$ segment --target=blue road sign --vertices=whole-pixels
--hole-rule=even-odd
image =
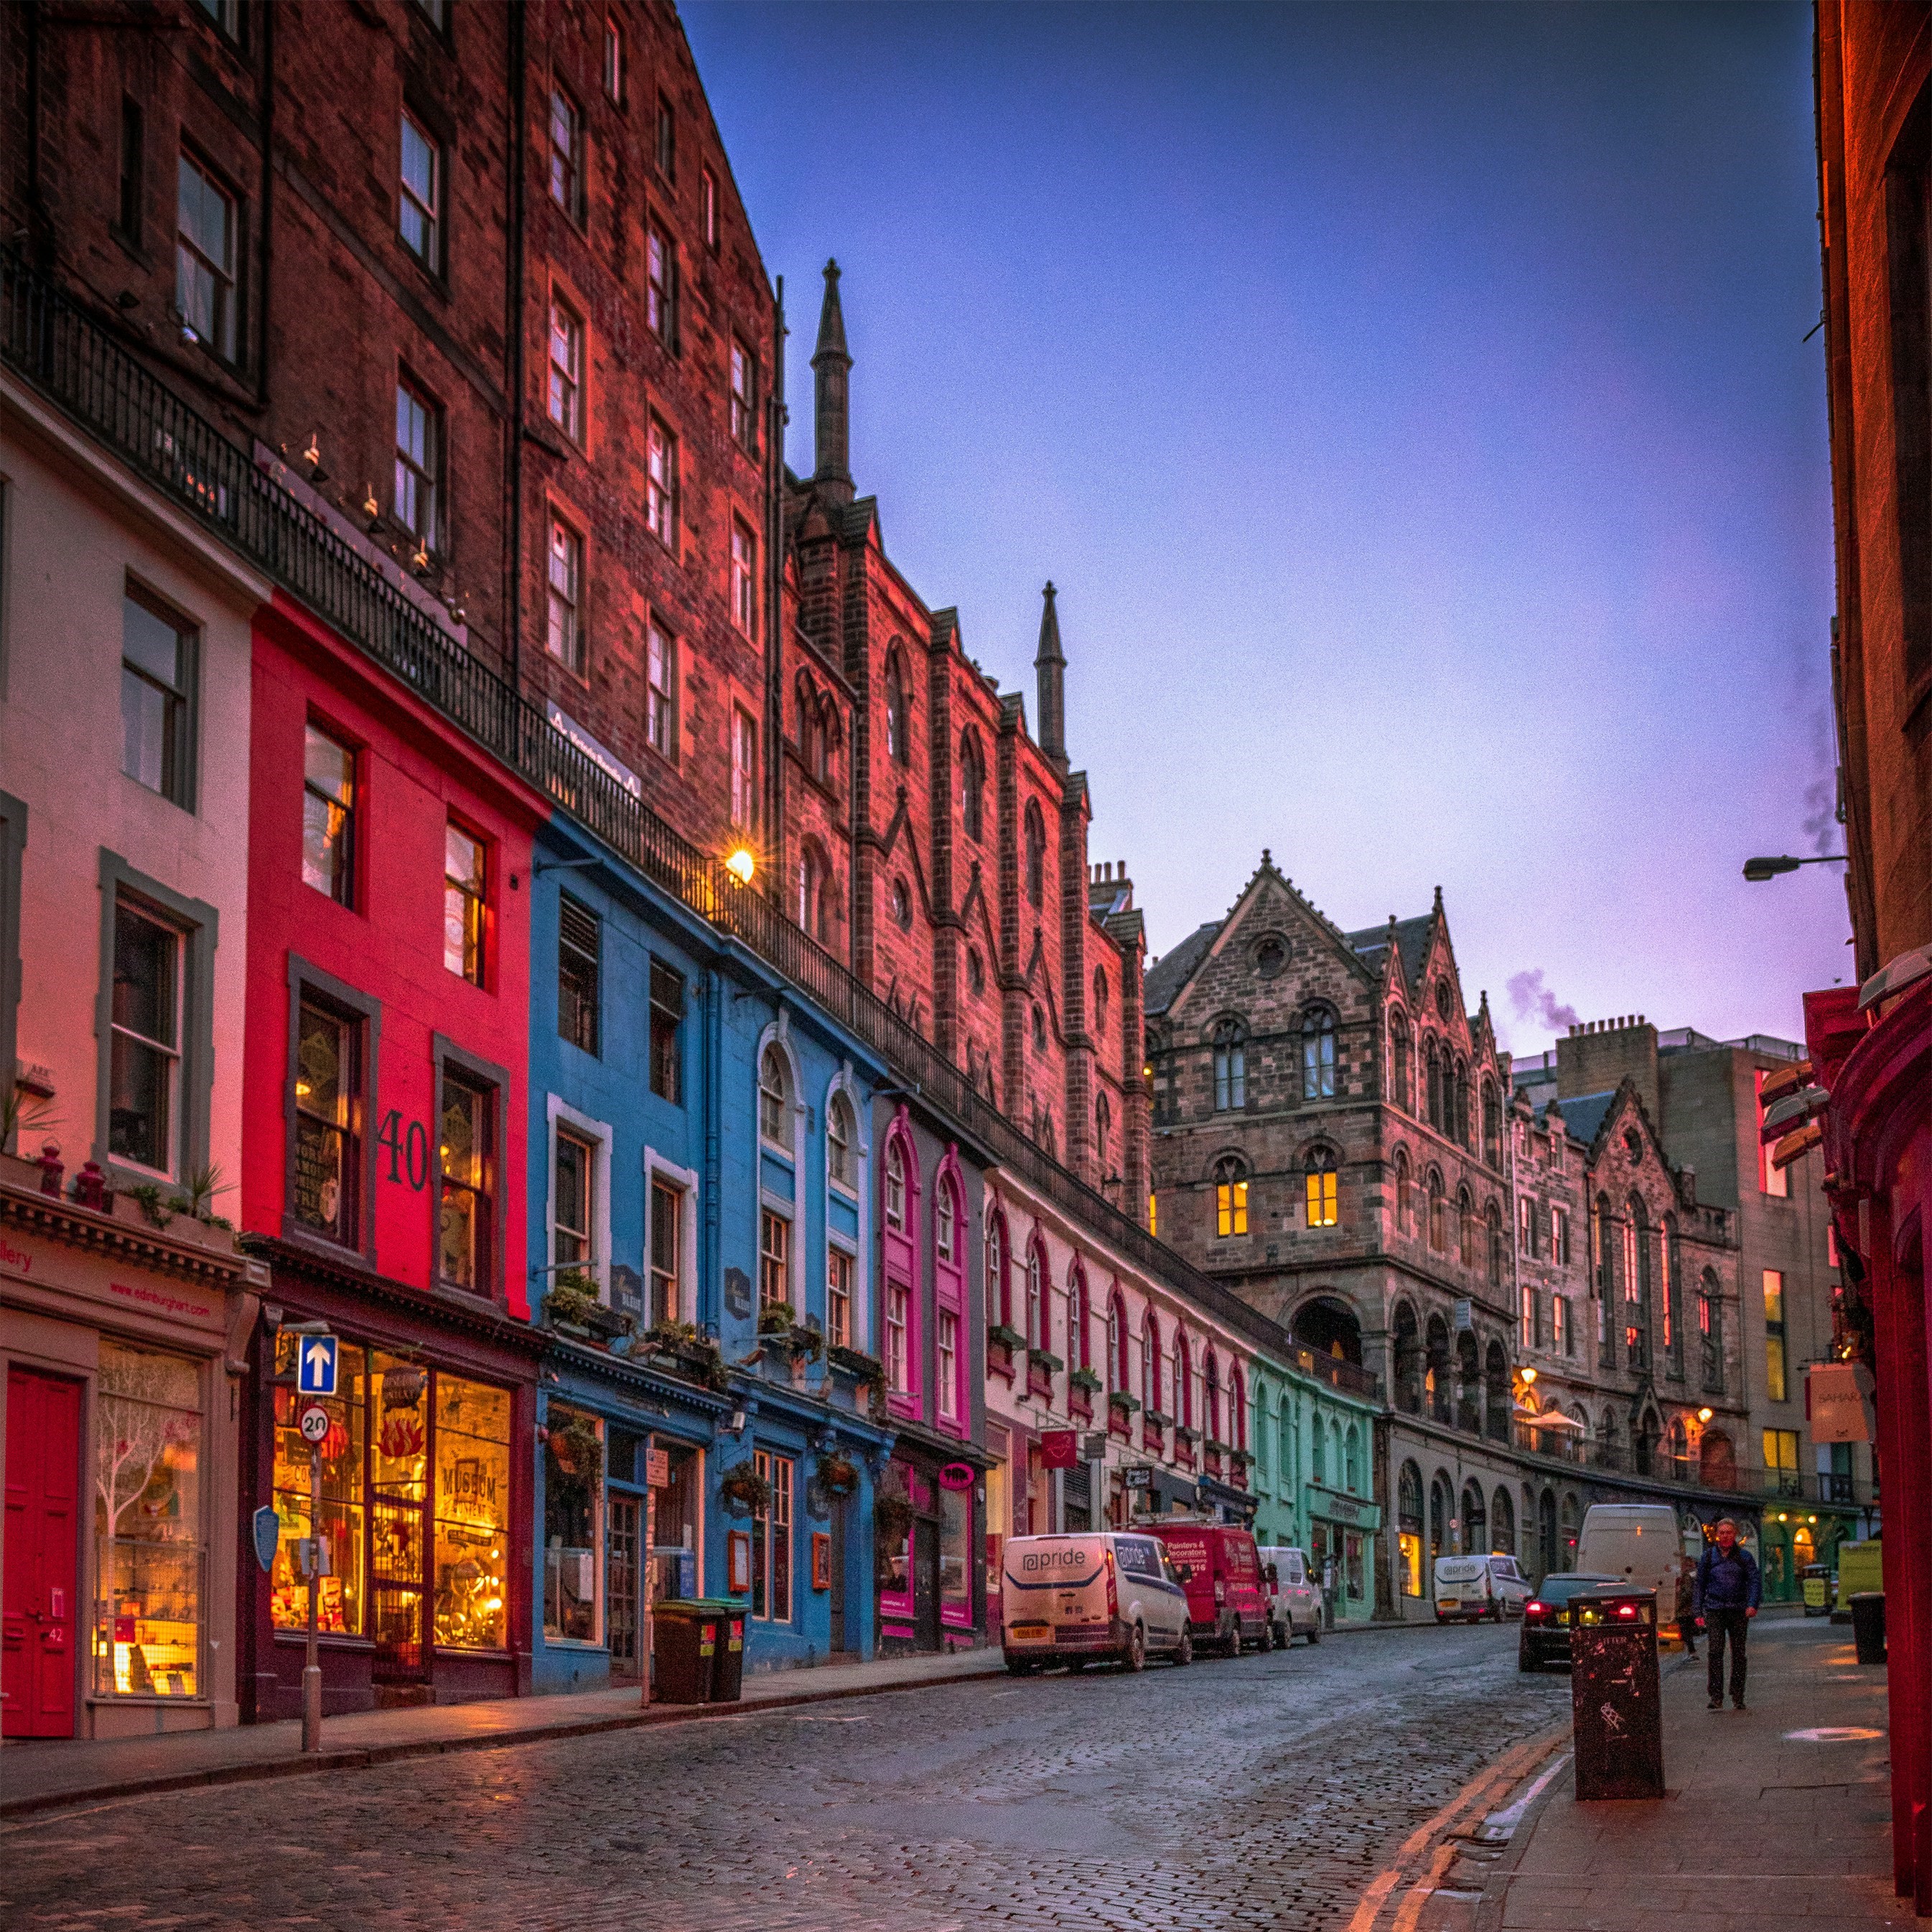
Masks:
[[[297,1388],[301,1394],[328,1396],[336,1393],[338,1338],[332,1335],[304,1336],[299,1339]]]
[[[263,1507],[255,1512],[252,1519],[254,1550],[259,1565],[265,1571],[272,1570],[279,1544],[280,1522],[278,1514],[271,1508]]]

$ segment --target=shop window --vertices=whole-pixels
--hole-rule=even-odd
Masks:
[[[446,1066],[442,1070],[439,1139],[439,1273],[445,1283],[473,1293],[491,1294],[496,1288],[493,1252],[496,1197],[495,1116],[496,1092],[495,1086]]]
[[[561,1037],[593,1056],[600,1052],[601,920],[597,915],[566,894],[560,901],[558,963],[559,1033]]]
[[[700,1594],[697,1528],[703,1478],[702,1451],[671,1443],[664,1446],[668,1483],[657,1491],[653,1514],[650,1588],[654,1600],[686,1599]]]
[[[511,1550],[509,1520],[511,1397],[507,1391],[439,1373],[435,1378],[436,1470],[432,1634],[436,1644],[453,1648],[499,1650],[508,1648],[508,1585]]]
[[[597,1147],[595,1143],[560,1126],[556,1134],[553,1206],[554,1218],[553,1262],[568,1266],[582,1266],[592,1261]]]
[[[305,728],[302,874],[305,883],[345,907],[353,907],[358,800],[354,752],[311,723]]]
[[[970,1628],[972,1618],[970,1547],[971,1491],[943,1488],[938,1492],[938,1583],[941,1621],[944,1624]]]
[[[650,1188],[650,1322],[652,1326],[674,1323],[680,1320],[680,1298],[682,1191],[653,1176]]]
[[[790,1298],[789,1273],[791,1223],[785,1216],[766,1208],[760,1213],[760,1309],[790,1305]]]
[[[290,1379],[275,1387],[272,1502],[282,1526],[270,1582],[272,1620],[277,1628],[302,1630],[307,1625],[308,1591],[296,1575],[292,1557],[296,1540],[319,1533],[328,1540],[332,1574],[319,1580],[316,1627],[326,1634],[361,1636],[366,1625],[367,1360],[365,1351],[344,1345],[338,1349],[338,1395],[327,1399],[299,1396],[292,1384],[301,1338],[282,1333],[276,1337],[276,1373]],[[314,1405],[323,1408],[331,1422],[321,1445],[321,1510],[312,1521],[310,1448],[299,1432],[299,1414]]]
[[[544,1629],[547,1640],[595,1643],[600,1639],[602,1520],[604,1496],[604,1424],[596,1417],[552,1402],[548,1410],[548,1438],[544,1448]]]
[[[849,1347],[852,1346],[851,1312],[854,1268],[854,1258],[849,1252],[827,1244],[826,1340],[833,1346]]]
[[[293,1084],[294,1135],[290,1196],[293,1216],[302,1226],[349,1248],[360,1246],[362,1228],[363,1100],[362,1087],[363,1022],[304,995],[298,1004]]]
[[[757,1451],[754,1466],[768,1486],[768,1502],[754,1514],[752,1615],[754,1619],[789,1624],[793,1617],[792,1510],[794,1465],[791,1458]]]
[[[487,894],[486,848],[483,842],[452,821],[446,826],[446,869],[444,889],[444,952],[446,968],[477,986],[484,985]]]
[[[186,809],[193,810],[194,719],[197,638],[194,629],[130,594],[124,595],[121,698],[123,771],[128,776]]]
[[[200,1462],[202,1427],[200,1368],[192,1360],[101,1338],[96,1391],[94,1514],[97,1604],[94,1619],[93,1687],[96,1696],[192,1699],[202,1696],[204,1546]]]
[[[681,1058],[679,1041],[684,1006],[685,982],[682,974],[655,958],[651,963],[650,980],[650,1089],[656,1096],[674,1105],[682,1104]]]

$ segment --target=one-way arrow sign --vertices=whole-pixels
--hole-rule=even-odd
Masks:
[[[332,1335],[304,1336],[301,1339],[298,1370],[298,1390],[303,1394],[332,1396],[336,1393],[338,1338]]]

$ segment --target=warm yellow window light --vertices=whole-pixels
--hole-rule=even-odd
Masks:
[[[726,870],[742,886],[751,884],[756,871],[755,856],[748,846],[741,844],[733,850],[724,862]]]

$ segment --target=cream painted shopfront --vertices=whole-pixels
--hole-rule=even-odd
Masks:
[[[266,1270],[236,1252],[228,1232],[177,1214],[160,1228],[127,1195],[98,1210],[71,1198],[75,1177],[0,1155],[0,1454],[8,1503],[0,1540],[0,1727],[6,1738],[102,1738],[229,1726],[236,1723],[237,1386]]]

